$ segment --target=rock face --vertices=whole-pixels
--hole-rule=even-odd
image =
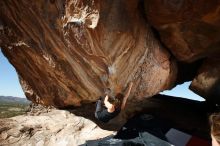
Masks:
[[[207,100],[214,103],[220,103],[220,58],[211,58],[213,59],[208,59],[204,61],[204,63],[199,70],[198,74],[194,79],[190,87],[193,91],[197,92],[200,96],[205,97],[206,97]]]
[[[205,98],[214,102],[220,103],[220,92],[219,94],[220,84],[219,82],[220,78],[219,70],[220,46],[220,0],[214,0],[208,2],[204,0],[195,1],[183,0],[176,1],[168,0],[145,0],[145,8],[146,16],[150,24],[156,29],[159,34],[161,40],[167,48],[168,48],[178,61],[190,62],[191,63],[199,59],[205,58],[204,64],[202,66],[199,70],[198,74],[193,80],[192,84],[190,88],[196,93]]]
[[[35,145],[38,146],[59,146],[80,145],[84,144],[88,140],[93,140],[105,137],[114,134],[114,131],[108,131],[100,129],[96,124],[89,120],[82,117],[78,117],[71,113],[66,111],[58,110],[54,109],[50,109],[48,112],[42,113],[36,116],[32,115],[26,116],[24,115],[15,117],[8,119],[0,119],[0,145],[21,146]]]
[[[219,11],[220,5],[220,0],[215,0],[208,2],[204,0],[195,1],[183,0],[176,1],[168,0],[145,0],[146,14],[149,21],[156,29],[159,33],[162,41],[169,49],[176,58],[181,61],[191,62],[199,59],[207,57],[214,56],[220,57],[220,49],[219,45],[220,41],[220,15]]]
[[[46,105],[53,105],[57,107],[74,106],[80,106],[82,103],[93,102],[100,96],[104,94],[105,89],[110,88],[113,96],[119,93],[123,93],[129,82],[134,82],[134,85],[131,96],[138,99],[154,95],[161,91],[172,87],[175,81],[177,69],[176,70],[175,62],[170,55],[160,44],[154,36],[149,26],[146,22],[139,8],[139,2],[135,0],[129,1],[124,0],[104,1],[83,1],[79,0],[55,1],[35,1],[31,2],[24,0],[19,1],[13,0],[4,0],[0,2],[1,12],[1,36],[0,45],[3,52],[16,69],[19,75],[22,86],[28,99]]]
[[[201,95],[208,100],[214,98],[218,103],[219,93],[219,67],[214,60],[220,58],[220,15],[219,11],[220,5],[220,0],[215,0],[207,2],[203,0],[193,2],[186,0],[173,1],[167,0],[148,0],[142,1],[132,0],[128,1],[124,0],[65,0],[40,0],[31,2],[26,0],[2,0],[0,3],[0,47],[4,54],[15,68],[19,76],[20,81],[27,98],[34,102],[46,105],[53,105],[61,108],[70,106],[79,107],[95,107],[91,104],[98,99],[109,87],[112,96],[125,91],[129,82],[134,83],[130,97],[128,100],[127,109],[119,117],[114,120],[112,124],[123,123],[124,120],[133,115],[137,108],[145,108],[139,104],[147,97],[150,97],[166,89],[170,89],[175,85],[187,81],[193,80],[192,87],[193,91]],[[199,59],[206,60],[195,78],[198,65],[195,69],[192,64],[198,61],[203,61]],[[94,112],[89,108],[81,115],[85,117],[92,117]],[[179,62],[184,63],[188,63],[192,68],[182,68]],[[216,69],[210,67],[216,65]],[[210,81],[214,78],[215,81]]]

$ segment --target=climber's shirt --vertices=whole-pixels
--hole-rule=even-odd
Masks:
[[[102,101],[100,100],[98,100],[96,106],[95,117],[99,120],[106,123],[110,120],[117,116],[120,112],[120,109],[117,109],[113,112],[112,113],[108,112],[106,107],[104,107],[106,106],[102,107]]]

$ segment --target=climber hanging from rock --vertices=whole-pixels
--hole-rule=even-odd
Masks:
[[[102,97],[98,100],[96,104],[95,117],[99,120],[106,123],[107,122],[117,116],[120,112],[122,110],[125,108],[126,102],[130,94],[131,89],[133,85],[132,81],[131,83],[130,83],[125,95],[119,93],[114,97],[109,97],[108,92],[106,95],[104,99],[104,107],[102,107]]]

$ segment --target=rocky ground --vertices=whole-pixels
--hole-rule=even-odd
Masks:
[[[89,120],[82,117],[77,116],[67,111],[50,108],[37,107],[37,109],[32,107],[30,111],[27,115],[23,115],[5,119],[0,119],[0,145],[11,145],[15,146],[19,145],[26,146],[44,146],[42,145],[49,146],[68,146],[83,145],[88,140],[100,139],[101,138],[106,137],[115,133],[114,131],[109,131],[103,130],[96,125],[96,124]]]

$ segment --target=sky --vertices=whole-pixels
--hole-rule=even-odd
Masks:
[[[18,80],[18,77],[16,72],[14,68],[8,61],[2,53],[1,48],[0,51],[0,97],[1,95],[6,96],[12,96],[24,98],[25,96],[20,84]],[[176,87],[171,90],[164,91],[159,94],[163,94],[168,95],[179,97],[182,97],[191,99],[196,100],[203,101],[205,100],[201,97],[197,95],[188,89],[189,86],[191,82],[185,82],[185,83],[181,85],[177,85]]]
[[[179,97],[183,97],[189,99],[191,99],[201,101],[205,101],[203,100],[205,99],[200,96],[196,94],[189,89],[188,89],[190,84],[192,83],[190,82],[186,82],[180,85],[177,85],[176,87],[171,90],[167,90],[160,93],[161,94],[174,96]]]
[[[11,96],[24,98],[25,96],[23,91],[18,80],[18,77],[16,72],[14,68],[8,61],[3,54],[0,47],[0,96]]]

